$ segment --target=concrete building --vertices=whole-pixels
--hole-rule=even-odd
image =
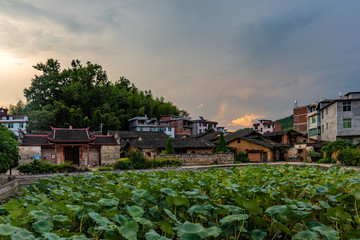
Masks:
[[[360,92],[350,92],[339,98],[332,101],[323,107],[319,108],[321,117],[321,140],[326,141],[334,141],[338,139],[348,139],[355,143],[358,143],[360,138]]]
[[[217,131],[217,125],[218,123],[214,121],[210,121],[206,120],[202,117],[200,115],[200,119],[196,120],[192,120],[192,135],[195,135],[206,132],[207,131],[209,127],[213,129],[216,133]]]
[[[162,126],[170,126],[175,128],[175,137],[188,137],[192,135],[192,121],[190,117],[185,117],[172,115],[168,115],[166,116],[162,116],[160,119],[159,124]]]
[[[259,123],[257,123],[253,124],[253,129],[261,134],[272,132],[281,131],[281,123],[279,122],[273,122],[270,120],[261,119],[260,121],[259,119]]]
[[[324,99],[326,100],[321,100],[316,103],[317,104],[312,104],[308,105],[306,118],[307,120],[307,127],[308,131],[307,133],[309,137],[310,138],[316,140],[321,140],[321,122],[322,120],[320,110],[322,108],[334,100],[332,99]]]
[[[20,130],[21,131],[26,133],[26,127],[29,121],[28,120],[28,115],[8,115],[8,109],[4,108],[0,108],[0,123],[4,125],[10,130],[14,132],[18,137],[19,135]]]
[[[160,123],[155,119],[149,119],[145,114],[145,117],[136,117],[128,120],[129,122],[129,129],[130,131],[151,132],[163,132],[169,136],[173,138],[175,137],[175,127],[168,124],[164,124],[160,125]]]

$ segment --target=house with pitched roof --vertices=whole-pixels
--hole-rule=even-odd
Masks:
[[[98,135],[89,131],[89,128],[58,128],[50,127],[52,131],[21,135],[20,140],[19,153],[21,158],[19,164],[31,162],[34,159],[41,159],[53,164],[58,164],[69,161],[76,166],[91,166],[112,164],[113,163],[120,158],[120,147],[113,135]]]

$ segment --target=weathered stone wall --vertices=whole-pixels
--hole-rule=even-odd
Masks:
[[[288,154],[287,161],[303,161],[307,160],[311,161],[311,158],[307,156],[309,151],[314,151],[314,147],[312,146],[307,146],[307,144],[305,143],[303,144],[296,144],[292,147],[288,149]]]
[[[20,156],[19,165],[29,163],[37,156],[41,156],[41,147],[39,146],[19,146],[19,154]]]
[[[221,164],[230,164],[234,163],[234,154],[230,153],[217,153],[213,154],[175,154],[157,155],[156,158],[162,158],[179,159],[183,164],[183,166],[206,165]]]
[[[106,165],[110,165],[115,163],[120,157],[120,147],[119,145],[115,145],[113,146],[102,146],[101,149],[101,165],[105,166]]]

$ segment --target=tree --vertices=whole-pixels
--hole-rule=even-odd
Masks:
[[[4,126],[4,125],[0,124],[0,173],[6,173],[9,169],[17,166],[19,158],[17,138],[15,134]]]
[[[346,139],[339,139],[335,141],[327,144],[323,147],[322,146],[321,151],[325,153],[325,157],[327,158],[331,158],[332,157],[332,153],[342,150],[346,148],[350,148],[353,149],[357,148],[357,145],[353,144],[350,140]]]
[[[25,104],[21,101],[23,100],[19,100],[17,104],[15,105],[10,105],[9,108],[9,114],[12,115],[25,115]]]
[[[221,131],[220,135],[217,145],[216,152],[219,153],[225,153],[229,152],[228,148],[226,146],[226,142],[223,134]]]
[[[167,153],[165,154],[175,154],[175,151],[173,147],[171,137],[169,136],[167,140],[165,152]]]
[[[207,133],[214,133],[215,132],[214,129],[213,129],[211,124],[208,124],[208,128],[204,131]]]

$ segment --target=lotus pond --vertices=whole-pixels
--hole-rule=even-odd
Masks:
[[[137,172],[115,173],[97,173],[93,175],[63,176],[39,181],[25,188],[22,195],[0,206],[0,239],[138,239],[154,240],[177,239],[343,239],[360,239],[359,218],[360,190],[360,174],[334,167],[327,171],[315,167],[297,166],[268,166],[264,165],[230,169],[214,169],[199,172],[187,171],[159,171],[148,173]]]

